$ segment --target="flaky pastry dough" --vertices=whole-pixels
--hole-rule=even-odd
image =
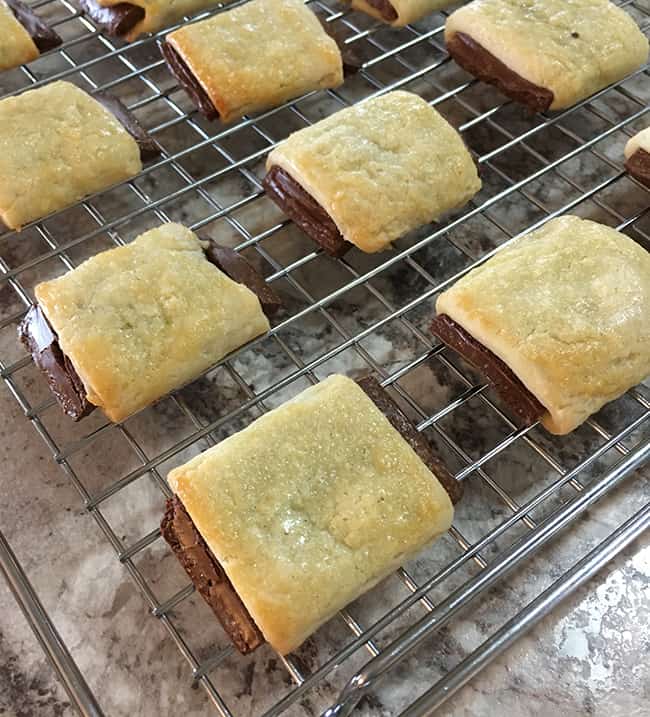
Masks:
[[[275,106],[312,90],[336,87],[343,82],[342,58],[335,41],[327,35],[314,13],[300,0],[253,0],[201,22],[186,26],[168,35],[166,40],[179,54],[203,88],[218,111],[222,121],[227,122],[249,113]]]
[[[100,253],[59,278],[39,284],[35,289],[36,298],[57,335],[61,349],[71,360],[86,389],[89,401],[102,408],[111,420],[118,422],[171,391],[187,383],[228,353],[268,330],[269,326],[256,295],[243,285],[233,281],[205,258],[203,245],[192,231],[178,224],[166,224],[142,234],[129,245]]]
[[[135,175],[142,169],[139,146],[116,118],[102,105],[77,87],[67,82],[57,82],[0,101],[0,217],[7,226],[13,229],[74,203],[84,197]]]
[[[31,36],[15,16],[4,0],[0,0],[0,71],[10,69],[29,62],[39,57],[39,52]]]
[[[268,642],[283,655],[291,651],[340,609],[379,582],[452,524],[453,506],[442,485],[359,386],[352,380],[336,374],[321,382],[170,473],[169,482]]]
[[[451,14],[446,23],[445,34],[447,41],[456,33],[463,33],[471,37],[515,73],[534,84],[552,91],[554,96],[550,109],[557,110],[569,107],[624,77],[645,63],[648,57],[648,41],[629,14],[609,0],[484,0],[474,0]]]
[[[454,0],[389,0],[397,15],[396,19],[389,24],[395,27],[400,27],[412,23],[433,12],[447,6],[453,4]],[[365,0],[351,0],[352,7],[381,20],[385,20],[380,11]]]
[[[462,206],[482,187],[476,167],[459,134],[444,118],[423,99],[409,92],[395,91],[340,111],[313,125],[291,135],[271,152],[267,161],[267,170],[276,165],[285,170],[328,212],[344,238],[366,252],[379,251],[410,230],[437,219],[445,212]]]
[[[438,297],[436,307],[438,314],[446,314],[508,365],[525,386],[547,409],[541,423],[553,434],[569,433],[605,404],[646,378],[650,372],[650,254],[631,239],[609,227],[573,216],[565,216],[550,221],[542,228],[520,239],[468,274]]]

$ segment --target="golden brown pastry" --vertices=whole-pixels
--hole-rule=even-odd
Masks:
[[[460,65],[480,79],[498,86],[505,94],[535,110],[558,110],[570,107],[611,84],[619,81],[645,63],[648,57],[648,41],[629,14],[609,0],[474,0],[452,13],[446,22],[445,37],[449,52]]]
[[[31,36],[15,16],[4,0],[0,0],[0,71],[19,66],[35,59],[39,56],[39,52]]]
[[[271,152],[268,158],[265,188],[294,221],[301,222],[295,204],[285,201],[282,186],[278,189],[274,182],[274,172],[280,169],[300,187],[334,225],[344,240],[367,252],[381,251],[410,230],[437,219],[446,212],[463,206],[481,187],[476,167],[459,134],[439,113],[418,96],[408,92],[396,91],[366,101],[337,113],[291,135]],[[309,234],[318,242],[320,226]],[[310,219],[316,212],[309,211]]]
[[[276,106],[312,90],[336,87],[344,81],[341,54],[334,40],[327,35],[314,13],[300,0],[252,0],[247,3],[203,21],[185,26],[167,36],[163,51],[171,69],[184,86],[184,73],[189,72],[205,93],[214,110],[212,117],[217,116],[226,123],[247,114]]]
[[[169,483],[187,514],[264,638],[281,654],[290,652],[340,609],[379,582],[452,524],[453,506],[445,490],[436,477],[357,383],[337,374],[312,387],[169,474]],[[192,535],[191,544],[196,546],[197,536]]]
[[[9,228],[18,229],[25,224],[71,205],[86,196],[129,178],[142,170],[139,146],[124,127],[103,105],[75,86],[66,82],[57,82],[0,101],[0,217]]]
[[[455,0],[351,0],[352,8],[364,12],[393,26],[400,27],[414,22],[435,11],[452,4]]]
[[[257,296],[242,284],[235,282],[206,258],[207,245],[188,229],[178,224],[167,224],[144,233],[129,245],[100,253],[61,277],[36,285],[35,293],[39,308],[54,334],[60,350],[80,381],[87,402],[102,409],[111,420],[118,422],[193,379],[228,353],[268,330],[269,326]]]
[[[457,348],[481,369],[489,371],[494,356],[505,365],[541,405],[540,419],[551,433],[567,434],[606,404],[646,378],[650,372],[650,254],[631,239],[609,227],[573,216],[565,216],[549,222],[542,228],[520,239],[465,276],[438,297],[436,308],[438,314],[433,329],[445,342]],[[477,345],[490,352],[473,361]],[[445,316],[446,326],[438,322]]]

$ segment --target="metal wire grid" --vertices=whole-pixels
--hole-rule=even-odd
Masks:
[[[620,228],[648,247],[648,193],[622,174],[619,157],[607,149],[648,121],[648,67],[570,110],[554,115],[529,117],[459,71],[448,59],[442,41],[444,15],[401,31],[389,30],[329,2],[311,1],[364,60],[362,69],[339,90],[317,93],[225,128],[200,119],[165,71],[152,37],[127,46],[103,36],[66,0],[35,2],[65,39],[61,48],[9,75],[3,90],[8,93],[66,78],[87,89],[109,90],[126,101],[161,145],[162,157],[145,168],[141,175],[25,229],[19,238],[13,231],[2,234],[1,283],[9,307],[1,321],[3,355],[0,371],[6,384],[77,490],[152,610],[166,628],[217,710],[226,717],[233,714],[215,683],[221,665],[234,657],[229,645],[198,653],[178,624],[176,614],[194,592],[187,584],[163,600],[158,597],[139,559],[159,540],[158,528],[127,542],[105,513],[108,502],[148,475],[163,496],[170,495],[163,471],[191,451],[214,444],[223,435],[322,377],[342,355],[353,370],[374,369],[463,480],[480,481],[494,501],[509,515],[474,541],[453,526],[449,535],[459,554],[424,580],[401,568],[396,575],[408,594],[371,624],[364,624],[348,609],[340,614],[351,638],[310,671],[298,655],[279,658],[293,683],[264,716],[277,715],[297,703],[336,669],[345,670],[353,655],[365,651],[372,661],[350,684],[332,713],[346,713],[377,679],[476,597],[531,555],[648,458],[650,402],[642,387],[622,398],[624,419],[600,415],[586,422],[582,459],[569,467],[537,427],[518,428],[494,401],[488,388],[459,359],[436,344],[425,328],[436,294],[505,242],[557,215],[575,210]],[[31,300],[33,286],[39,279],[67,270],[106,246],[123,244],[149,225],[179,219],[193,228],[227,235],[289,299],[287,309],[268,336],[258,339],[213,367],[236,394],[222,415],[206,417],[186,389],[165,399],[190,428],[182,438],[152,453],[130,421],[116,427],[95,416],[74,427],[60,427],[53,399],[38,393],[38,380],[30,381],[31,360],[14,349],[15,327]],[[298,237],[288,222],[262,205],[261,162],[273,145],[290,131],[361,98],[399,88],[417,90],[454,122],[477,157],[486,188],[460,216],[399,241],[391,254],[331,260]],[[524,446],[553,478],[521,503],[487,466],[516,447]],[[94,489],[74,461],[87,451],[98,451],[107,437],[127,444],[139,464]],[[427,371],[443,374],[457,393],[431,410],[409,386]],[[478,451],[453,429],[454,420],[466,410],[499,427]],[[390,330],[408,338],[409,352],[389,367],[375,357],[370,341]],[[329,338],[306,356],[295,342],[307,336],[299,327],[317,316]],[[431,591],[469,564],[477,572],[456,591],[434,601]],[[414,604],[423,610],[388,647],[377,640],[383,630],[404,618]],[[647,32],[650,27],[650,4],[643,0],[621,2]],[[251,376],[243,357],[252,354],[272,357],[267,377]],[[323,291],[310,285],[315,273],[336,272],[337,282]],[[442,680],[409,714],[429,709],[447,683]],[[462,238],[477,233],[498,239],[476,245]],[[517,527],[516,541],[502,550],[499,539]],[[556,183],[561,185],[560,199],[542,192]],[[441,275],[435,260],[443,254],[450,262]],[[287,255],[279,248],[289,241],[300,250]],[[368,317],[362,307],[369,301],[379,314]],[[360,315],[352,317],[339,307],[352,304]],[[410,289],[402,293],[394,287],[396,278]],[[257,220],[271,211],[273,222]],[[217,188],[227,182],[223,197]]]

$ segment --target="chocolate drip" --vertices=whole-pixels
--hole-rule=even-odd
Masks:
[[[163,40],[159,45],[162,54],[171,72],[188,95],[197,108],[199,112],[209,120],[216,120],[220,117],[217,109],[198,80],[191,71],[175,48]]]
[[[367,4],[376,10],[381,16],[384,21],[388,23],[392,23],[398,18],[398,14],[391,2],[388,0],[366,0]]]
[[[200,237],[209,242],[209,246],[205,249],[206,258],[235,281],[244,285],[257,295],[264,312],[268,317],[273,316],[282,305],[281,299],[255,268],[242,256],[231,248],[219,245],[210,238]]]
[[[145,162],[159,156],[160,151],[156,143],[126,106],[117,98],[107,93],[97,92],[92,96],[104,106],[107,110],[113,114],[116,118],[136,141],[139,147],[142,161]]]

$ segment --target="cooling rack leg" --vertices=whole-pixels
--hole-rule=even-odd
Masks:
[[[638,512],[611,534],[546,590],[531,602],[516,616],[509,621],[455,668],[419,698],[402,713],[401,717],[416,717],[433,712],[453,694],[471,679],[495,658],[554,609],[559,603],[592,577],[622,550],[650,527],[650,505],[647,505]]]
[[[83,717],[105,717],[94,696],[59,634],[45,610],[4,535],[0,530],[0,567],[15,598],[39,642],[55,669],[71,701]]]

